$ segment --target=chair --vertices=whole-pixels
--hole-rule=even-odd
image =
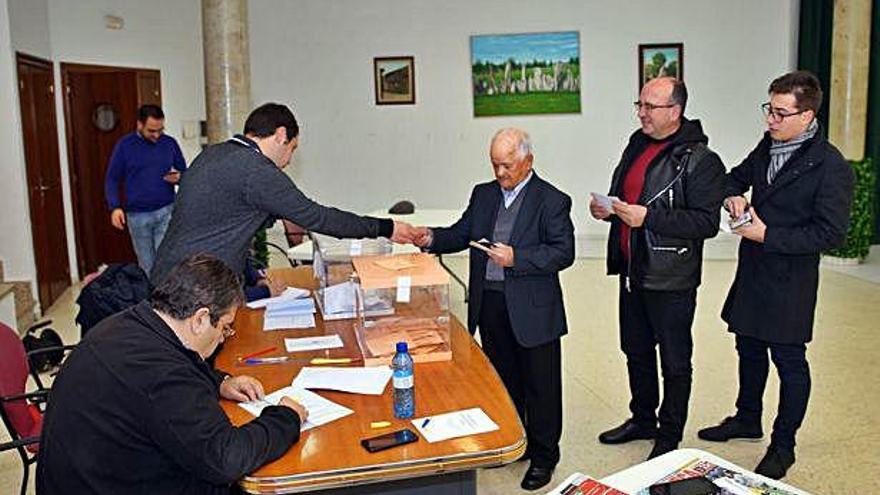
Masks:
[[[0,415],[12,441],[0,445],[0,452],[8,450],[16,450],[23,461],[23,478],[21,488],[21,495],[26,494],[30,465],[36,463],[42,426],[43,412],[49,391],[42,383],[30,364],[31,357],[42,353],[62,351],[67,352],[76,346],[47,347],[27,353],[22,341],[14,330],[0,322]],[[31,392],[25,392],[28,374],[35,377],[38,389]]]
[[[288,245],[288,249],[299,245],[303,243],[308,235],[308,231],[302,227],[286,219],[281,219],[284,229],[285,237]],[[277,250],[287,259],[291,267],[297,267],[300,263],[296,260],[292,259],[288,254],[288,251],[282,247],[274,243],[266,241],[267,246]]]

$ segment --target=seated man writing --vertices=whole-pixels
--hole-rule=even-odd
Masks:
[[[215,257],[198,254],[179,263],[153,291],[149,299],[98,324],[69,356],[54,383],[44,424],[37,473],[37,494],[100,494],[145,493],[156,494],[229,493],[231,485],[246,474],[284,454],[299,438],[300,426],[308,414],[303,407],[287,397],[278,406],[266,407],[258,418],[241,427],[233,426],[220,406],[219,397],[243,402],[264,396],[261,383],[250,376],[229,376],[214,370],[204,361],[220,343],[234,334],[232,323],[243,296],[238,275]]]

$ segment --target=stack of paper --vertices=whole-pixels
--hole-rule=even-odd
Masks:
[[[327,349],[338,348],[345,347],[338,333],[330,335],[296,338],[284,338],[286,351],[289,353]]]
[[[270,304],[281,301],[304,298],[309,297],[311,293],[309,290],[292,287],[287,287],[284,292],[278,296],[261,299],[247,303],[247,307],[253,309],[258,309],[263,308]]]
[[[264,321],[263,330],[311,328],[315,327],[314,315],[316,308],[313,299],[309,297],[300,299],[287,299],[270,302],[265,307]]]
[[[448,439],[495,431],[500,428],[480,407],[411,420],[412,423],[426,440],[431,443]]]
[[[392,374],[391,368],[384,366],[377,367],[348,368],[334,367],[303,367],[291,384],[296,388],[334,390],[352,393],[375,395],[382,394]]]
[[[265,407],[272,405],[278,405],[282,397],[287,396],[304,406],[308,413],[308,419],[301,426],[301,432],[315,427],[323,425],[353,413],[352,410],[324,398],[310,391],[289,386],[265,396],[263,400],[239,403],[240,407],[257,417]]]

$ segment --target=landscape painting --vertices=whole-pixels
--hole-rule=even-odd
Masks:
[[[581,113],[580,89],[581,85],[579,32],[575,31],[494,35],[477,35],[471,37],[471,52],[474,117],[488,116],[542,114]]]

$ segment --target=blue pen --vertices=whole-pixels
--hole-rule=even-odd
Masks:
[[[423,428],[425,428],[429,423],[431,419],[432,418],[426,418],[423,422],[421,426]]]

